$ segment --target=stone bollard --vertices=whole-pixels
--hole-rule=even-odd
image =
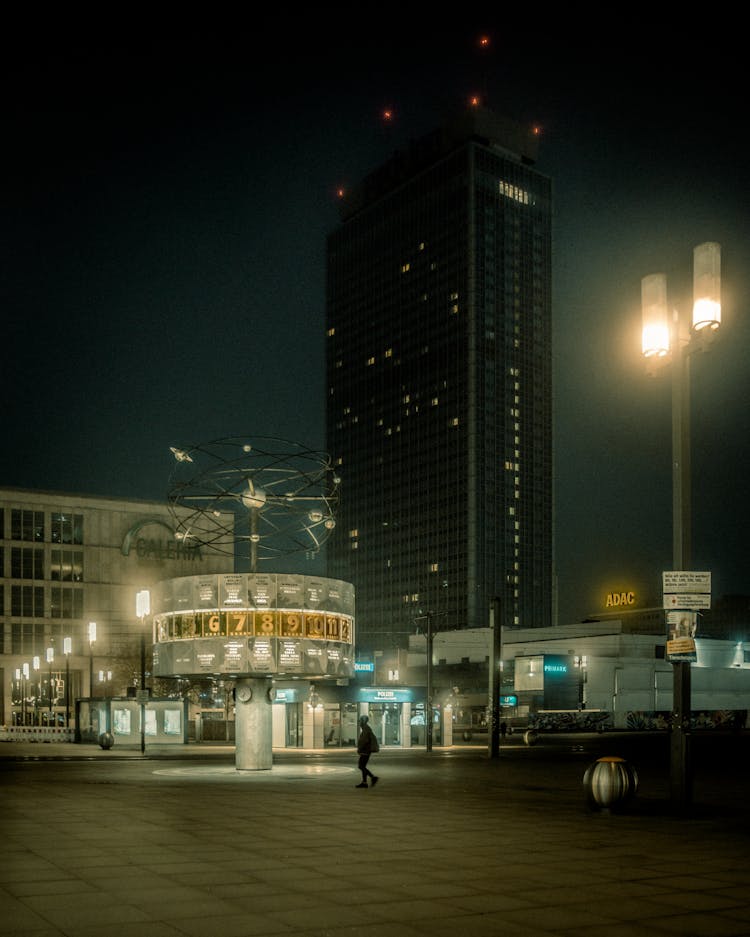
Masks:
[[[587,768],[582,781],[589,805],[600,810],[609,811],[625,805],[636,793],[638,786],[638,777],[635,768],[624,759],[616,756],[606,756],[599,759]]]

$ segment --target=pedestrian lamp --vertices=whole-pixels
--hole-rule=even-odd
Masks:
[[[28,662],[24,662],[22,666],[22,675],[23,679],[22,690],[22,722],[25,727],[26,724],[26,706],[28,691],[28,684],[30,673],[29,665]]]
[[[68,728],[70,723],[70,677],[69,658],[72,651],[72,637],[64,637],[63,642],[63,652],[65,656],[66,668],[65,693],[66,717],[66,728]]]
[[[23,713],[23,699],[21,681],[21,675],[22,673],[21,668],[15,668],[15,679],[16,687],[14,693],[14,701],[20,698],[21,702],[21,713]],[[18,714],[15,712],[16,724],[18,724]]]
[[[677,572],[691,569],[690,414],[689,379],[689,357],[693,352],[705,349],[721,324],[720,273],[720,244],[707,242],[693,248],[693,313],[688,317],[675,308],[670,312],[667,297],[666,275],[655,274],[642,278],[642,352],[647,359],[668,362],[672,364],[672,435],[673,567]],[[673,661],[673,721],[671,737],[671,787],[673,801],[685,805],[690,799],[690,767],[687,733],[690,716],[690,661]]]
[[[46,650],[46,660],[48,664],[48,671],[49,685],[48,689],[49,695],[49,722],[52,722],[53,703],[52,680],[52,664],[54,660],[54,648],[50,645]]]
[[[144,620],[146,616],[150,614],[150,592],[147,590],[140,590],[136,596],[136,613],[141,622],[140,634],[141,679],[140,684],[141,708],[141,753],[145,754],[145,641]]]
[[[34,707],[34,715],[33,724],[36,725],[38,720],[38,705],[41,686],[39,678],[39,672],[41,664],[39,656],[35,655],[32,659],[32,665],[35,675]]]
[[[97,631],[97,623],[91,620],[88,624],[89,658],[89,696],[93,696],[93,646],[96,641]]]

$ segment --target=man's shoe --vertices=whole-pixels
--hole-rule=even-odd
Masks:
[[[367,788],[368,786],[366,782],[359,783],[361,784],[356,785],[356,788]]]
[[[379,777],[375,776],[373,776],[371,782],[371,786],[374,787],[377,783],[379,779]]]

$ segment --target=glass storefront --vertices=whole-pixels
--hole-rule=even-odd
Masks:
[[[369,719],[371,727],[379,740],[381,747],[402,746],[402,703],[392,702],[394,703],[372,703],[369,707]]]

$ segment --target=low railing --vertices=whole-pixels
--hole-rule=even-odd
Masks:
[[[0,726],[0,741],[13,742],[74,742],[75,728],[55,727],[20,726]]]

